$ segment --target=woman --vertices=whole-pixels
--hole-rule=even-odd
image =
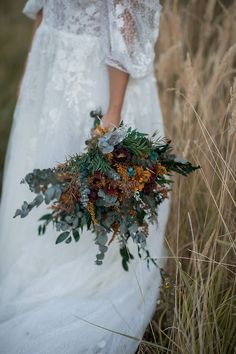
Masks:
[[[160,280],[159,270],[154,266],[148,271],[145,261],[138,259],[135,247],[129,246],[136,257],[131,263],[129,272],[125,272],[121,266],[118,243],[112,242],[102,267],[94,264],[96,248],[92,241],[93,235],[85,230],[78,243],[55,245],[56,231],[52,229],[43,237],[37,237],[37,220],[43,213],[42,207],[33,211],[27,220],[13,219],[14,212],[23,200],[30,200],[32,196],[25,186],[18,184],[22,177],[34,168],[50,167],[65,160],[66,155],[83,151],[85,139],[89,137],[93,122],[89,115],[90,111],[101,107],[104,114],[101,125],[110,128],[118,125],[121,119],[127,124],[147,133],[157,130],[164,136],[163,123],[159,103],[154,72],[154,46],[158,35],[159,17],[161,8],[157,0],[79,0],[29,0],[22,11],[35,21],[35,32],[16,106],[5,165],[0,221],[0,341],[2,354],[22,353],[27,354],[39,354],[134,353],[154,311],[159,292]],[[159,208],[159,225],[150,227],[148,246],[153,257],[160,261],[164,257],[163,238],[170,205],[166,202]]]

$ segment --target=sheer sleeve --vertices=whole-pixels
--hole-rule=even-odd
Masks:
[[[43,8],[43,4],[44,0],[28,0],[25,5],[22,11],[25,15],[32,19],[34,19],[36,18],[36,14]]]
[[[153,64],[155,56],[155,43],[159,33],[159,18],[162,7],[158,0],[103,0],[103,6],[102,21],[101,25],[105,48],[105,60],[107,64],[129,73],[133,78],[140,78],[144,76],[153,69]]]

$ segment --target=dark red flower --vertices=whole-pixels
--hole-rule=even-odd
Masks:
[[[151,171],[151,175],[149,179],[150,182],[154,182],[157,176],[156,169],[154,166],[148,169]]]
[[[117,147],[119,148],[115,148],[113,152],[113,160],[116,162],[125,162],[130,161],[131,157],[131,153],[129,149],[124,147]]]
[[[96,190],[95,189],[91,189],[93,190],[90,190],[89,199],[93,201],[96,201],[98,199],[98,195]]]
[[[118,191],[116,189],[112,188],[107,188],[103,191],[107,194],[113,196],[118,194]]]
[[[103,175],[100,171],[96,171],[94,175],[96,180],[101,180],[103,176]]]
[[[153,189],[155,189],[155,183],[146,183],[144,187],[143,192],[148,195],[152,194],[153,193]]]

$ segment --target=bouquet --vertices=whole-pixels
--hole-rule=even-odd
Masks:
[[[32,209],[45,202],[50,212],[39,219],[40,223],[38,230],[39,235],[45,234],[48,225],[52,224],[59,234],[54,243],[70,243],[74,241],[78,242],[81,234],[85,227],[93,232],[95,236],[94,241],[98,248],[95,261],[97,265],[101,265],[111,242],[117,239],[120,246],[119,250],[123,268],[128,271],[128,264],[133,257],[128,248],[127,243],[130,237],[137,246],[139,257],[147,260],[147,266],[151,262],[156,264],[146,246],[146,240],[148,236],[149,224],[157,222],[158,218],[158,206],[167,198],[173,182],[170,177],[174,171],[184,176],[199,168],[171,153],[171,141],[164,138],[157,137],[157,131],[150,137],[146,134],[126,126],[122,122],[119,127],[106,131],[99,123],[102,116],[101,112],[92,111],[90,115],[95,119],[95,127],[99,134],[92,136],[86,142],[86,147],[83,153],[69,156],[64,163],[60,163],[54,167],[45,169],[35,169],[26,175],[20,183],[27,183],[31,191],[37,195],[30,203],[24,201],[22,207],[16,210],[15,216],[26,217]]]

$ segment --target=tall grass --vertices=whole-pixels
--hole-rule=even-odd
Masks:
[[[174,141],[180,153],[203,168],[186,179],[176,177],[172,197],[172,207],[166,235],[166,242],[169,253],[165,279],[161,291],[161,297],[154,317],[139,348],[138,353],[226,354],[236,353],[236,286],[235,281],[236,265],[235,260],[236,208],[235,160],[236,114],[236,46],[235,42],[236,24],[236,0],[164,0],[160,36],[157,48],[157,61],[156,66],[159,91],[166,130],[166,135]],[[23,0],[16,5],[12,0],[1,2],[2,12],[0,37],[2,60],[0,67],[1,95],[0,100],[0,159],[2,164],[15,101],[15,94],[30,37],[30,24],[20,16],[20,10]]]
[[[235,280],[236,266],[236,245],[235,241],[236,229],[236,175],[236,44],[235,40],[236,26],[236,1],[173,1],[165,0],[161,24],[161,32],[157,50],[158,56],[156,67],[162,108],[166,126],[166,135],[177,142],[179,152],[203,167],[189,179],[176,178],[173,194],[172,210],[166,234],[166,243],[169,250],[169,257],[166,271],[169,275],[162,286],[161,297],[152,325],[145,334],[145,339],[163,346],[166,350],[155,349],[155,346],[140,345],[139,353],[200,353],[224,354],[236,353],[236,284]]]

